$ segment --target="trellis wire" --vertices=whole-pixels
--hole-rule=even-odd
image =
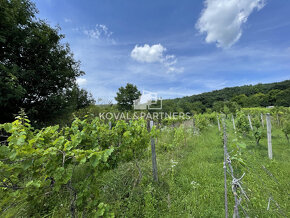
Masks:
[[[268,191],[270,190],[266,190],[265,185],[265,184],[262,179],[257,175],[259,174],[255,169],[251,169],[254,171],[254,174],[259,181],[262,182],[263,186],[263,191],[267,193],[268,196],[270,196],[268,201],[267,208],[267,212],[270,208],[270,201],[273,201],[275,204],[277,208],[280,215],[284,217],[287,217],[285,213],[280,206],[274,199],[271,192]],[[276,178],[274,176],[264,165],[261,165],[261,167],[266,173],[269,177],[273,179],[273,181],[277,183],[278,186],[280,184]],[[248,167],[246,168],[249,170],[251,170]],[[243,209],[242,206],[241,208]],[[256,181],[257,183],[257,180]]]
[[[241,193],[245,198],[245,199],[249,201],[249,199],[246,194],[241,184],[242,184],[241,179],[244,177],[245,173],[239,178],[237,178],[234,176],[234,172],[231,162],[230,156],[227,150],[227,144],[226,125],[225,121],[223,118],[224,140],[224,164],[225,190],[225,217],[228,217],[228,208],[227,189],[226,180],[227,164],[230,170],[230,174],[232,178],[232,191],[234,195],[235,201],[233,218],[239,218],[239,205],[242,209],[242,210],[246,217],[248,217],[248,216],[245,209],[241,206],[242,197],[239,197],[237,193],[238,188],[239,188]]]

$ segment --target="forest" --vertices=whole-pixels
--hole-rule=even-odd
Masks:
[[[285,81],[279,82],[266,84],[248,85],[226,88],[222,89],[191,96],[180,98],[168,100],[164,100],[164,111],[180,111],[189,112],[193,111],[199,113],[204,112],[209,109],[213,111],[223,111],[224,106],[233,110],[236,108],[245,107],[258,107],[277,106],[281,106],[290,107],[290,79]]]

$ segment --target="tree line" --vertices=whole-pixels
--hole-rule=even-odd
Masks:
[[[290,107],[290,80],[285,81],[266,84],[248,85],[226,88],[196,95],[173,99],[166,99],[161,103],[163,104],[162,111],[165,112],[179,112],[202,113],[216,111],[214,112],[234,113],[241,108],[259,107],[276,106]],[[117,97],[115,99],[117,102],[117,109],[122,111],[127,110],[133,110],[133,102],[141,96],[141,93],[135,85],[129,83],[124,87],[120,87],[117,93]]]
[[[217,90],[196,95],[189,96],[181,98],[171,99],[163,101],[163,111],[177,111],[198,113],[202,113],[207,111],[228,112],[226,111],[235,112],[238,108],[253,107],[282,106],[290,107],[290,80],[285,80],[285,81],[267,84],[247,85],[228,88]]]

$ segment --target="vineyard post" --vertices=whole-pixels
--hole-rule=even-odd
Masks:
[[[234,176],[233,166],[232,168],[230,157],[227,150],[227,143],[226,124],[224,118],[223,121],[223,132],[224,150],[224,166],[225,192],[225,203],[226,217],[228,216],[227,211],[228,211],[227,198],[227,194],[226,177],[227,169],[226,164],[228,164],[232,178],[233,178],[232,185],[232,190],[234,195],[235,201],[233,218],[239,218],[239,211],[238,207],[240,203],[240,201],[238,198],[237,191],[237,187],[239,187],[241,185],[235,181],[239,181],[243,176],[239,179],[236,179]]]
[[[228,218],[228,207],[227,190],[227,168],[226,164],[227,158],[227,145],[226,140],[227,142],[226,135],[226,126],[224,121],[224,149],[224,161],[223,165],[224,171],[224,184],[225,200],[225,218]]]
[[[217,115],[218,128],[220,132],[221,130],[219,119],[219,116]]]
[[[151,138],[151,144],[152,160],[152,164],[153,178],[155,182],[158,182],[157,164],[156,157],[155,142],[154,138],[152,136]],[[151,120],[150,123],[150,130],[152,129],[154,124],[153,125],[153,120]]]
[[[261,118],[262,126],[264,129],[264,123],[263,114],[261,112]]]
[[[112,128],[112,124],[110,120],[109,122],[109,128],[111,131]]]
[[[248,113],[248,118],[250,127],[253,132],[253,128],[250,115]]]
[[[271,160],[273,158],[272,149],[271,133],[271,126],[270,113],[267,113],[266,116],[267,131],[268,147],[268,155]]]
[[[234,116],[232,114],[232,118],[233,126],[234,130],[236,131],[235,123]]]

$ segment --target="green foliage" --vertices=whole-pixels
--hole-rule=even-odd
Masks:
[[[290,105],[290,89],[288,86],[288,89],[281,91],[274,97],[276,97],[275,101],[276,100],[275,104],[276,106],[280,106],[289,107]]]
[[[79,118],[82,119],[86,116],[88,116],[90,118],[99,117],[100,113],[112,112],[110,113],[118,112],[115,106],[111,105],[91,105],[84,108],[82,108],[74,112],[74,115]]]
[[[290,80],[280,82],[265,84],[250,85],[246,85],[237,87],[226,88],[222,89],[191,96],[163,101],[163,111],[168,112],[179,111],[197,113],[204,113],[206,110],[211,109],[217,112],[222,112],[228,114],[228,108],[233,115],[241,107],[254,107],[279,106],[290,107],[290,93]],[[223,107],[226,106],[227,108]]]
[[[128,83],[127,83],[126,87],[120,87],[116,97],[115,98],[116,102],[117,100],[117,105],[118,109],[122,111],[131,110],[133,105],[133,101],[139,98],[141,95],[140,91],[137,88],[137,87],[132,84]]]
[[[284,134],[287,139],[287,140],[289,144],[290,130],[290,117],[288,113],[288,116],[285,116],[285,121],[284,119],[282,130]]]
[[[213,103],[213,107],[212,107],[214,111],[218,112],[219,113],[223,111],[224,106],[224,102],[222,101],[217,101]]]
[[[78,109],[93,103],[93,99],[86,91],[79,88],[75,79],[85,73],[79,69],[79,63],[74,59],[69,47],[67,44],[61,44],[64,35],[59,33],[59,28],[52,28],[46,22],[35,17],[37,10],[32,2],[28,0],[0,0],[0,45],[1,49],[0,54],[0,110],[2,111],[0,115],[0,123],[11,121],[14,119],[13,114],[17,114],[20,108],[24,108],[26,112],[32,121],[45,122],[51,121],[57,116],[64,115]]]
[[[214,112],[209,112],[211,113],[206,113],[202,115],[207,119],[208,119],[209,123],[212,124],[216,124],[217,122],[217,117],[218,113]]]
[[[145,193],[144,197],[145,205],[144,211],[145,211],[144,217],[152,217],[155,211],[155,205],[157,205],[157,199],[155,199],[156,191],[157,191],[154,186],[151,185],[153,184],[148,184],[148,185],[145,189]]]
[[[175,128],[174,136],[173,145],[176,146],[180,146],[181,144],[185,144],[186,142],[185,130],[183,125],[181,125],[177,128]]]
[[[258,144],[259,146],[259,143],[261,139],[261,138],[266,136],[265,132],[262,128],[262,126],[261,121],[259,117],[253,117],[252,122],[253,130],[253,134],[255,138],[257,146]]]
[[[192,109],[188,111],[190,112],[191,110],[194,114],[197,113],[201,113],[205,111],[205,107],[201,101],[197,101],[193,103],[190,105],[188,102],[188,108],[190,108]],[[187,112],[186,110],[185,112]]]
[[[168,117],[163,118],[161,121],[163,125],[167,126],[171,126],[180,125],[183,121],[188,120],[188,117],[184,116],[177,116],[173,117],[172,115],[172,117],[168,116]]]
[[[158,141],[157,146],[157,151],[169,151],[175,148],[173,143],[175,131],[175,128],[170,127],[168,126],[164,126],[160,131],[160,133],[157,139]],[[160,139],[162,139],[163,140],[158,140]]]
[[[115,137],[117,137],[119,147],[118,145],[117,151],[120,155],[120,158],[127,161],[135,159],[139,159],[143,156],[149,145],[150,141],[150,136],[156,134],[156,130],[154,126],[150,133],[148,132],[147,127],[146,121],[142,119],[139,120],[136,120],[132,121],[128,124],[124,121],[118,121],[116,125],[112,129],[115,133]]]
[[[250,131],[250,127],[249,122],[247,117],[244,113],[240,112],[238,112],[236,117],[235,124],[236,122],[236,127],[238,131],[239,132],[245,135],[246,133],[247,135]]]
[[[86,214],[93,217],[106,216],[111,216],[108,207],[102,203],[95,182],[101,173],[115,167],[121,162],[125,162],[133,160],[138,160],[146,154],[150,141],[150,137],[157,137],[158,131],[154,128],[148,133],[145,119],[131,121],[129,124],[123,121],[117,121],[112,129],[100,119],[90,119],[86,118],[82,120],[77,118],[72,122],[71,126],[60,129],[59,126],[52,126],[39,130],[34,129],[25,115],[21,114],[13,123],[0,124],[0,129],[4,129],[10,135],[8,139],[8,146],[0,146],[0,195],[3,200],[0,204],[0,212],[6,208],[12,208],[4,213],[7,214],[13,211],[13,216],[19,216],[18,211],[12,209],[16,207],[22,208],[21,216],[43,215],[55,211],[63,210],[65,216],[80,214]],[[64,204],[66,209],[61,209]]]
[[[245,114],[250,114],[256,116],[260,116],[262,114],[270,113],[272,109],[268,108],[257,107],[253,108],[242,108],[241,111],[242,112]]]
[[[208,128],[210,123],[208,118],[207,115],[199,114],[194,116],[195,122],[195,127],[201,132]]]
[[[236,139],[232,140],[232,143],[230,149],[231,147],[231,154],[230,158],[232,162],[233,165],[240,164],[246,165],[243,159],[243,152],[245,152],[246,148],[246,144],[240,142]]]
[[[98,192],[91,186],[100,172],[105,169],[108,159],[114,150],[113,147],[103,149],[101,145],[95,144],[85,144],[89,141],[90,135],[86,135],[86,125],[80,130],[81,124],[79,120],[75,120],[71,128],[59,129],[59,126],[52,126],[39,130],[34,130],[29,123],[30,121],[24,116],[20,116],[12,123],[0,124],[0,128],[11,134],[8,140],[8,146],[1,146],[1,152],[0,156],[1,162],[1,173],[0,178],[2,198],[6,200],[1,202],[0,208],[14,207],[25,202],[25,210],[21,212],[21,215],[29,216],[37,214],[44,214],[57,209],[61,205],[52,200],[59,198],[60,193],[71,202],[67,209],[71,208],[71,213],[82,212],[93,214],[100,213],[94,210],[99,205]],[[48,205],[47,198],[51,200]],[[69,209],[65,212],[69,213]]]
[[[47,216],[51,217],[58,216],[68,217],[74,214],[78,217],[86,216],[91,217],[110,217],[114,214],[119,217],[218,217],[224,215],[224,201],[220,200],[224,195],[224,187],[222,170],[223,154],[223,148],[217,127],[210,125],[216,121],[216,113],[195,115],[205,128],[200,134],[194,134],[191,128],[186,126],[186,122],[177,128],[168,127],[164,126],[160,131],[154,128],[151,132],[147,131],[146,121],[142,119],[128,122],[122,121],[112,121],[112,129],[105,121],[92,117],[86,116],[81,119],[76,118],[69,127],[63,128],[53,126],[38,130],[32,128],[26,116],[22,113],[14,123],[2,124],[1,127],[11,134],[8,140],[8,146],[0,145],[0,216],[6,217],[33,216],[38,217]],[[289,189],[288,175],[289,163],[289,147],[281,129],[276,126],[272,127],[272,135],[274,159],[269,161],[267,153],[267,142],[264,136],[260,138],[260,146],[255,146],[255,137],[250,131],[244,136],[243,132],[234,133],[231,128],[231,120],[224,118],[227,125],[228,149],[236,177],[240,177],[245,172],[242,185],[251,202],[247,204],[245,200],[240,202],[250,217],[276,217],[289,215],[287,190]],[[156,139],[157,158],[159,183],[152,183],[152,164],[151,155],[148,149],[151,136]],[[261,125],[258,111],[256,115],[252,115],[252,123],[254,128],[260,129]],[[269,210],[265,210],[270,194],[279,205],[280,209],[272,202]],[[286,110],[281,118],[281,124],[286,125],[288,112]],[[231,215],[234,200],[229,196],[229,212]],[[243,116],[248,126],[247,115],[238,111],[237,116]],[[228,180],[228,192],[231,197],[231,176]],[[136,184],[136,177],[142,172],[143,177]],[[139,164],[138,171],[135,165],[136,160]]]
[[[230,114],[230,110],[225,104],[223,110],[223,111],[226,115]]]

